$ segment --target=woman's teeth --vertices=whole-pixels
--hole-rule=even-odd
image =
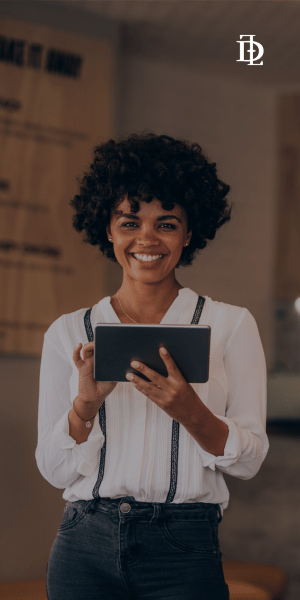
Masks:
[[[133,254],[134,257],[138,260],[139,260],[143,261],[148,262],[161,259],[164,256],[162,255],[152,255],[154,256],[138,254]]]

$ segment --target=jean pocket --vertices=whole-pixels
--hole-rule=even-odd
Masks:
[[[73,527],[85,516],[85,511],[83,506],[79,504],[76,506],[72,506],[72,503],[67,502],[67,504],[64,510],[61,522],[59,527],[58,532],[64,531]]]
[[[165,519],[161,525],[161,529],[165,537],[173,546],[186,551],[219,558],[219,550],[218,537],[215,528],[209,519],[202,520],[198,519],[190,520]]]

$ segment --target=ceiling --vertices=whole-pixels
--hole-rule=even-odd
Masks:
[[[300,4],[299,0],[125,0],[63,0],[68,5],[118,21],[121,25],[121,50],[126,55],[140,56],[179,63],[193,68],[198,67],[213,73],[220,73],[268,85],[300,85]],[[239,46],[237,42],[242,34],[255,34],[255,40],[264,45],[263,65],[249,65],[244,62],[237,62],[239,55]]]

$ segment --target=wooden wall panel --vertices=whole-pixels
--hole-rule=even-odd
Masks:
[[[276,262],[275,273],[275,297],[293,300],[300,296],[300,96],[285,96],[280,99],[279,106],[279,143],[278,166],[278,183],[277,234]]]

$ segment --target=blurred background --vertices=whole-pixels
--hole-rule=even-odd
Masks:
[[[70,227],[71,213],[66,207],[76,189],[76,177],[90,163],[93,145],[103,140],[146,130],[197,142],[217,165],[220,178],[231,186],[230,199],[234,204],[231,221],[219,230],[216,237],[195,260],[192,266],[178,269],[177,278],[181,284],[216,300],[248,308],[256,320],[266,356],[268,372],[268,404],[267,427],[271,449],[254,480],[243,481],[224,475],[231,496],[219,530],[221,550],[226,557],[265,563],[284,568],[289,578],[288,600],[300,598],[300,274],[299,262],[300,252],[300,4],[296,1],[108,0],[0,1],[0,66],[8,61],[3,48],[14,27],[51,35],[64,36],[77,53],[97,57],[97,48],[102,48],[107,60],[100,74],[95,61],[91,86],[79,102],[65,77],[64,86],[79,129],[82,121],[91,133],[76,154],[76,170],[60,162],[60,173],[68,172],[68,185],[59,189],[63,202],[61,236],[68,230],[69,242],[65,252],[70,265],[79,261],[90,286],[89,296],[84,295],[81,277],[75,272],[70,289],[60,296],[56,279],[46,296],[52,298],[48,312],[39,318],[42,324],[33,344],[19,346],[8,324],[16,318],[11,311],[13,300],[25,316],[37,311],[44,300],[29,287],[25,302],[16,281],[13,293],[6,272],[8,256],[7,223],[2,220],[0,247],[1,280],[0,351],[1,410],[1,541],[0,582],[44,578],[49,554],[64,508],[63,491],[50,486],[40,475],[35,462],[40,354],[43,333],[60,314],[91,306],[103,297],[114,294],[121,282],[121,271],[118,265],[98,257],[96,248],[87,248]],[[239,61],[239,36],[252,34],[264,48],[263,65]],[[0,211],[9,201],[9,175],[3,172],[4,147],[0,169]],[[3,79],[0,83],[0,120],[3,128],[13,110],[5,98]],[[68,111],[60,111],[59,122],[60,130],[67,129]],[[97,111],[97,94],[101,95],[102,76],[107,87]],[[60,76],[53,74],[50,85],[58,91]],[[38,185],[53,185],[46,175]],[[68,276],[61,273],[60,285],[64,286]],[[38,271],[33,285],[40,287]],[[19,156],[20,172],[24,165]],[[31,122],[36,118],[32,109]]]

